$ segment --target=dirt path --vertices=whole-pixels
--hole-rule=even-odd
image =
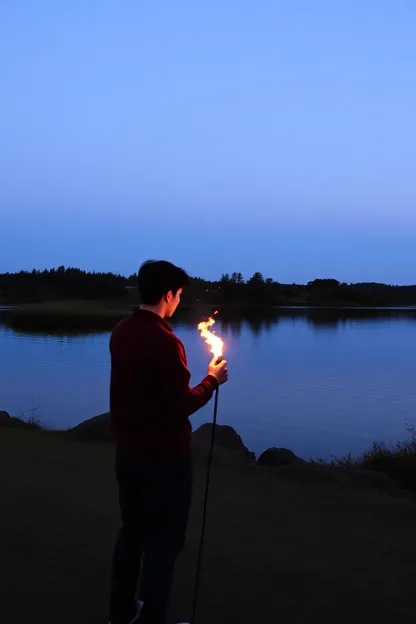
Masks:
[[[370,624],[416,623],[416,504],[406,499],[370,491],[350,491],[321,486],[295,483],[280,478],[276,472],[261,469],[217,466],[213,478],[200,613],[197,624]],[[45,434],[4,429],[0,430],[0,624],[107,624],[107,593],[111,552],[118,525],[116,493],[112,471],[113,449],[106,445],[77,443]],[[187,547],[178,566],[171,602],[171,617],[189,618],[201,508],[203,469],[197,465],[195,496]]]

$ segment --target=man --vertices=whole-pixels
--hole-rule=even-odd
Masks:
[[[205,405],[211,398],[216,388],[227,381],[228,373],[225,360],[218,364],[213,359],[208,367],[208,375],[194,389],[189,386],[190,377],[184,346],[164,319],[172,316],[178,306],[183,288],[189,284],[188,275],[181,269],[166,261],[149,261],[141,266],[138,277],[138,285],[142,306],[115,327],[110,341],[111,361],[110,405],[112,428],[116,441],[116,475],[118,483],[122,525],[114,551],[110,606],[111,624],[166,624],[166,612],[176,559],[184,544],[192,488],[191,431],[189,416]],[[139,575],[141,576],[140,602],[135,602]]]

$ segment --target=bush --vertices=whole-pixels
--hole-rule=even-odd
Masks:
[[[393,446],[389,446],[383,443],[374,443],[371,449],[359,457],[354,459],[351,455],[338,459],[334,460],[333,464],[345,467],[352,467],[382,472],[386,474],[396,481],[399,485],[407,489],[416,490],[416,431],[415,427],[408,428],[409,438],[403,442],[398,442]]]

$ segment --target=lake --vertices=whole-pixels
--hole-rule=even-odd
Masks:
[[[239,311],[223,312],[215,329],[225,339],[230,378],[229,383],[221,388],[219,400],[219,423],[232,425],[239,433],[247,446],[258,454],[270,446],[287,447],[306,459],[359,453],[370,447],[373,441],[393,442],[406,437],[408,427],[416,424],[416,309],[348,310],[292,308],[261,314],[253,310],[242,317]],[[33,413],[45,427],[67,428],[107,410],[110,367],[108,344],[110,332],[92,332],[78,336],[67,332],[50,335],[15,331],[0,323],[0,408],[15,416],[29,417]],[[171,323],[187,348],[194,385],[204,376],[208,360],[207,348],[200,337],[193,322],[178,320]],[[209,405],[191,418],[194,428],[211,419],[213,404]]]

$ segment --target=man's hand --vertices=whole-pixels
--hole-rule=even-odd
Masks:
[[[228,378],[227,360],[221,360],[218,364],[215,356],[210,363],[208,367],[208,375],[213,376],[217,381],[218,385],[221,385],[227,382]]]

